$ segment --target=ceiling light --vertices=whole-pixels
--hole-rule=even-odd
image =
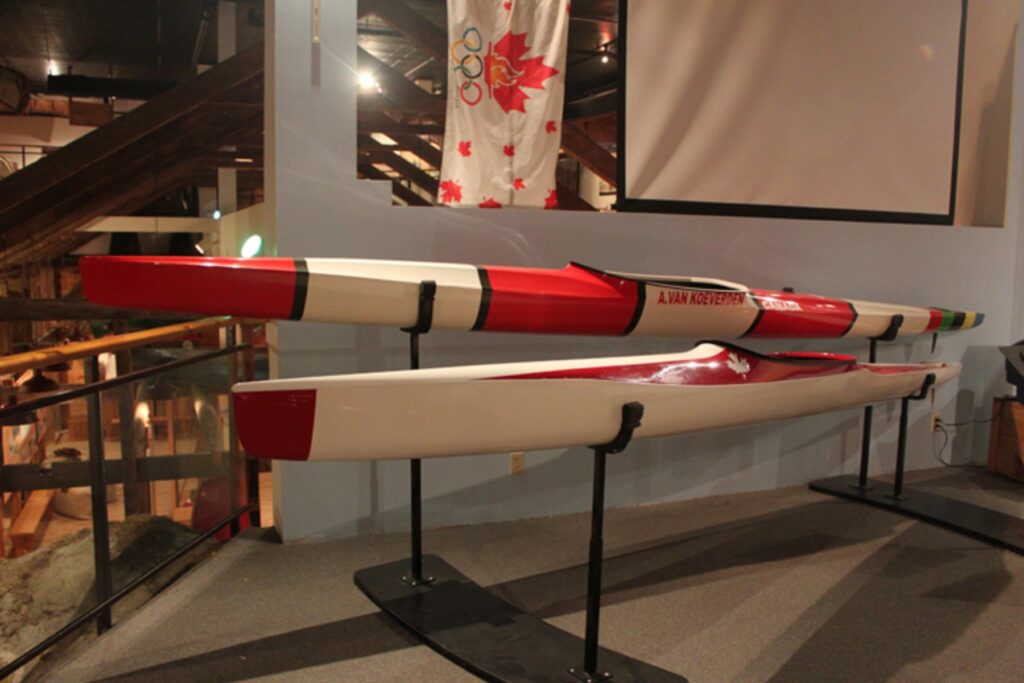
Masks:
[[[254,163],[254,159],[246,157],[238,157],[233,160],[237,163],[249,164]]]
[[[361,90],[376,90],[379,92],[381,88],[379,83],[372,73],[365,71],[358,74],[358,85]]]

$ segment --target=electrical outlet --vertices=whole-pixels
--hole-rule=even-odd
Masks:
[[[932,414],[931,419],[931,431],[934,432],[938,430],[941,422],[941,418],[940,414],[936,412]]]
[[[509,475],[515,475],[521,473],[524,469],[524,452],[514,452],[510,454],[509,467]]]

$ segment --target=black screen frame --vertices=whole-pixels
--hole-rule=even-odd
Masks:
[[[674,200],[639,199],[626,197],[626,104],[628,41],[627,25],[629,0],[619,0],[617,119],[617,174],[615,211],[636,212],[787,219],[943,225],[952,226],[955,220],[959,161],[968,6],[969,0],[961,0],[961,11],[951,174],[948,212],[944,214],[881,211],[856,209]]]

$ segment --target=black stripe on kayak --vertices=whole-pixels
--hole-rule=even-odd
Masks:
[[[635,329],[639,322],[645,307],[646,299],[646,284],[641,281],[637,281],[637,298],[634,312],[631,320],[622,334],[624,336],[631,334]]]
[[[291,311],[288,319],[297,320],[301,320],[303,315],[307,297],[309,274],[307,265],[305,259],[299,258],[294,260],[296,277]]]
[[[745,337],[754,332],[761,321],[765,313],[765,310],[761,304],[758,296],[752,292],[748,292],[751,299],[757,307],[758,311],[753,321],[749,327],[740,337]]]
[[[473,331],[478,331],[482,329],[486,321],[488,315],[492,294],[492,288],[489,280],[489,276],[485,268],[479,267],[477,268],[482,290],[480,303],[476,320],[472,328]]]
[[[954,312],[953,320],[950,327],[951,330],[955,330],[960,329],[963,325],[966,319],[966,312],[961,311]]]
[[[856,322],[859,316],[859,314],[854,306],[851,302],[847,301],[845,302],[849,307],[852,314],[851,320],[848,326],[840,336],[840,337],[844,337],[850,333]]]

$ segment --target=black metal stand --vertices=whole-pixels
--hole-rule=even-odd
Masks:
[[[586,634],[583,640],[557,628],[507,602],[471,581],[436,555],[423,556],[421,568],[429,571],[431,582],[408,580],[405,560],[356,571],[353,581],[374,603],[436,651],[487,682],[512,683],[598,682],[612,680],[612,674],[597,671],[598,659],[607,671],[613,671],[615,683],[686,683],[686,678],[598,646],[603,552],[603,526],[606,456],[623,451],[643,415],[643,406],[637,402],[623,405],[619,434],[609,443],[590,447],[594,450],[594,472],[591,535],[588,568]],[[566,670],[565,666],[583,651],[583,666]]]
[[[582,669],[575,667],[569,669],[569,673],[585,683],[612,680],[612,673],[598,671],[597,665],[602,584],[604,507],[606,472],[606,456],[624,451],[632,438],[633,432],[640,424],[644,409],[642,403],[632,402],[623,405],[620,429],[614,440],[606,444],[590,446],[594,453],[594,471],[592,501],[591,535],[588,564],[587,607],[583,665]]]
[[[868,477],[871,443],[871,437],[873,422],[873,404],[864,407],[864,414],[859,478],[855,488],[864,491],[873,488],[873,484],[869,483]],[[877,362],[877,341],[891,341],[896,338],[904,319],[903,315],[894,315],[890,321],[889,327],[880,335],[869,340],[869,362],[873,363]]]
[[[91,500],[95,577],[96,603],[103,603],[113,594],[106,485],[106,474],[100,396],[98,392],[89,394],[87,401],[87,409]],[[85,363],[85,378],[87,385],[100,381],[98,356],[90,356]],[[110,607],[100,610],[97,620],[97,631],[100,636],[111,627],[112,619]]]
[[[909,401],[925,399],[936,377],[929,373],[919,392],[901,399],[901,407],[897,448],[897,461],[893,485],[870,481],[867,476],[870,450],[870,422],[872,415],[869,407],[865,409],[865,423],[861,462],[859,475],[844,475],[812,482],[809,486],[814,491],[864,503],[927,522],[976,539],[1024,555],[1024,519],[968,503],[916,490],[911,495],[904,487]],[[872,338],[871,361],[875,360],[875,340]]]
[[[898,500],[902,500],[904,474],[905,468],[909,402],[924,399],[935,381],[935,375],[930,373],[926,378],[919,392],[913,395],[901,398],[901,409],[899,423],[897,458],[895,477],[893,489],[892,498]]]
[[[403,581],[412,586],[431,583],[434,579],[423,574],[422,533],[421,459],[410,459],[410,492],[411,570],[409,575],[403,577]],[[428,333],[432,325],[433,309],[437,287],[435,281],[425,280],[420,283],[417,320],[413,326],[401,329],[410,334],[410,369],[420,369],[419,336]]]

